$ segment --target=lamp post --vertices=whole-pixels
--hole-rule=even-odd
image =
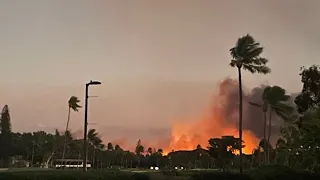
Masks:
[[[92,80],[88,83],[86,83],[85,90],[85,109],[84,126],[84,148],[83,165],[83,171],[86,172],[87,170],[87,129],[88,123],[87,119],[88,103],[88,89],[90,85],[101,85],[102,83],[98,81],[92,81]]]

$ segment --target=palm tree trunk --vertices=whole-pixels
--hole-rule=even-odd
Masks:
[[[252,157],[250,167],[250,171],[252,169],[254,161],[254,155],[255,149],[253,149],[252,152]]]
[[[239,134],[240,146],[241,144],[240,149],[240,164],[239,169],[241,174],[243,172],[243,168],[242,153],[242,97],[243,99],[242,88],[241,67],[238,67],[238,71],[239,85]]]
[[[52,156],[53,158],[54,153],[53,151],[48,158],[46,162],[46,165],[50,166],[49,165],[49,161],[50,163]]]
[[[70,118],[70,113],[71,109],[69,106],[68,117],[68,118],[66,126],[65,134],[64,143],[62,155],[62,159],[66,158],[65,157],[65,154],[67,142],[67,134]]]
[[[267,148],[268,144],[267,146],[266,135],[267,121],[267,114],[268,113],[264,112],[264,165],[268,164],[267,163],[267,152],[268,146]]]
[[[259,148],[258,157],[258,166],[261,166],[261,152]]]
[[[79,147],[78,159],[78,163],[77,166],[78,164],[77,168],[79,169],[80,163],[81,165],[80,160],[80,149]]]
[[[93,149],[93,153],[92,162],[92,168],[95,168],[95,149],[96,149],[94,145]]]
[[[268,166],[270,162],[270,146],[269,148],[270,144],[271,130],[271,126],[272,114],[272,110],[270,107],[269,112],[269,123],[268,136],[267,143],[268,141],[267,148],[267,154]]]

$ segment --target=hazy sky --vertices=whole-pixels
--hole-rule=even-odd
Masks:
[[[84,96],[84,84],[91,79],[103,81],[103,86],[91,88],[91,94],[99,97],[90,99],[89,120],[96,123],[93,127],[101,131],[115,127],[122,129],[117,131],[121,136],[130,130],[140,131],[133,127],[168,128],[172,121],[181,121],[195,117],[207,106],[217,83],[227,76],[236,77],[236,70],[228,66],[230,59],[229,50],[235,43],[238,37],[250,33],[265,47],[264,56],[269,59],[272,74],[265,76],[244,74],[243,81],[247,87],[257,86],[261,83],[277,84],[292,92],[300,91],[299,66],[310,65],[319,62],[318,52],[320,48],[320,1],[316,0],[167,0],[24,0],[0,0],[0,105],[8,104],[11,111],[13,131],[28,131],[42,129],[53,131],[54,128],[64,129],[67,116],[67,100],[72,95],[77,95],[82,101]],[[72,113],[71,128],[77,130],[82,128],[83,110],[78,113]]]

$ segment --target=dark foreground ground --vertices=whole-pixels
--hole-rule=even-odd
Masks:
[[[53,170],[25,169],[20,169],[4,170],[0,171],[0,180],[172,180],[241,180],[279,180],[283,179],[298,180],[320,180],[320,174],[313,174],[306,172],[296,171],[289,168],[277,166],[270,166],[257,169],[242,174],[236,173],[226,172],[222,172],[215,170],[189,171],[177,171],[173,170],[169,171],[160,171],[138,170],[121,170],[90,171],[86,173],[82,173],[81,171]]]

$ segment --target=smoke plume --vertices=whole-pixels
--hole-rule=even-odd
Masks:
[[[217,92],[213,94],[212,103],[208,109],[197,119],[193,120],[192,123],[174,123],[171,129],[171,140],[169,145],[165,146],[167,151],[183,149],[187,150],[195,148],[199,143],[203,147],[208,147],[208,139],[228,135],[238,136],[239,93],[237,80],[226,78],[217,85]],[[263,116],[262,109],[248,104],[251,102],[262,104],[262,94],[266,85],[263,84],[250,90],[243,88],[243,139],[245,142],[246,147],[244,149],[244,153],[251,153],[252,150],[258,146],[259,142],[263,137],[263,125],[264,121]],[[272,120],[271,133],[271,143],[273,144],[279,135],[279,128],[282,122],[274,113]]]

